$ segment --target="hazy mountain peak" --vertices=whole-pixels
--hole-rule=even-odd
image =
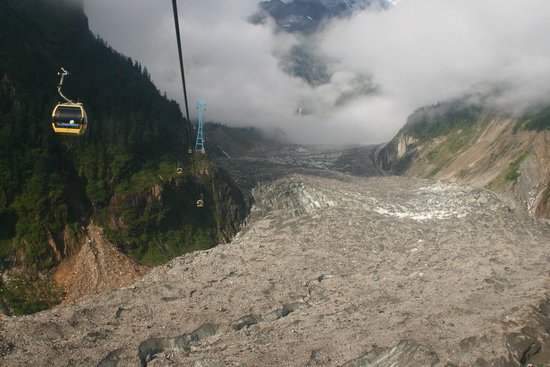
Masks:
[[[250,17],[250,21],[255,24],[263,23],[270,17],[275,20],[278,30],[293,33],[310,34],[316,32],[323,21],[335,17],[349,16],[356,11],[364,10],[370,8],[380,8],[385,9],[391,6],[394,2],[387,0],[295,0],[291,1],[271,0],[259,2],[259,9],[257,13]]]

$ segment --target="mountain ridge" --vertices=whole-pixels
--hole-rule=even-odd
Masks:
[[[419,177],[439,179],[462,183],[493,190],[508,200],[518,211],[540,219],[550,219],[550,131],[546,129],[532,129],[525,125],[526,117],[510,116],[479,105],[464,104],[464,100],[458,100],[419,109],[408,121],[394,139],[388,143],[378,158],[378,164],[392,173],[412,177]]]

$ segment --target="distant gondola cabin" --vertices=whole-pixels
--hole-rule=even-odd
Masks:
[[[56,105],[52,113],[52,119],[51,124],[54,132],[59,134],[80,135],[84,134],[87,128],[88,122],[87,115],[81,103],[61,103]]]

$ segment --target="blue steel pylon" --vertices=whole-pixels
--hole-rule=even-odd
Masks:
[[[197,132],[196,145],[195,147],[196,151],[200,151],[205,154],[204,141],[203,135],[204,119],[204,114],[206,107],[206,102],[205,100],[201,100],[197,103],[198,113],[199,119]]]

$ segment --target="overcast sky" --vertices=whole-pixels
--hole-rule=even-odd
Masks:
[[[196,100],[207,99],[206,120],[242,125],[283,129],[294,141],[306,143],[377,143],[387,141],[402,127],[408,115],[419,107],[495,85],[506,89],[494,102],[507,111],[519,111],[527,106],[550,101],[550,0],[403,0],[390,11],[360,12],[350,19],[336,20],[314,39],[319,50],[331,60],[332,81],[327,85],[313,88],[301,80],[287,75],[280,69],[278,57],[299,41],[292,35],[274,32],[272,23],[262,26],[249,24],[247,18],[256,11],[258,0],[179,0],[180,22],[191,114],[196,117]],[[106,40],[113,48],[145,65],[158,88],[183,105],[171,1],[147,0],[84,0],[92,31]],[[336,108],[321,109],[316,114],[299,116],[296,112],[305,100],[319,105],[332,106],[337,95],[348,88],[355,75],[371,75],[379,90],[376,95],[362,97]]]

